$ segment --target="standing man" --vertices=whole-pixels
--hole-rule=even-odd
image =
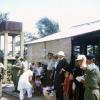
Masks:
[[[28,69],[28,64],[27,60],[23,59],[25,58],[20,58],[20,66],[24,72],[28,70],[29,68]]]
[[[87,57],[86,57],[83,55],[84,56],[80,55],[79,55],[77,59],[81,56],[81,60],[78,60],[78,62],[80,66],[81,69],[85,70],[85,79],[84,83],[85,87],[84,100],[100,100],[100,73],[98,67],[95,65],[94,60],[94,56],[92,55],[87,55]]]
[[[60,51],[57,53],[58,57],[59,60],[56,68],[55,73],[54,85],[56,92],[56,99],[59,100],[63,100],[63,89],[64,77],[64,73],[68,66],[67,60],[65,59],[65,55],[63,51]]]
[[[54,54],[50,52],[48,54],[48,60],[47,67],[46,78],[45,76],[46,80],[46,83],[44,87],[43,88],[43,92],[44,96],[46,99],[47,100],[55,100],[55,95],[52,93],[54,89],[53,84],[53,74],[55,66],[55,63],[53,58]]]
[[[24,60],[23,58],[19,58],[17,62],[15,63],[17,64],[12,67],[12,72],[11,70],[12,74],[11,72],[12,76],[12,80],[14,84],[15,90],[12,92],[18,92],[19,94],[19,91],[17,89],[18,85],[18,81],[20,76],[24,71],[25,67]]]
[[[82,56],[81,58],[78,58],[75,63],[76,66],[75,66],[73,70],[74,72],[74,81],[75,85],[74,94],[74,100],[84,100],[84,85],[81,81],[77,80],[78,77],[82,77],[84,74],[84,70],[81,69],[78,63],[79,60],[82,60]]]
[[[55,63],[53,58],[54,56],[54,54],[49,52],[48,54],[48,58],[47,71],[48,80],[47,84],[48,86],[52,86],[53,84],[53,72],[55,67]]]

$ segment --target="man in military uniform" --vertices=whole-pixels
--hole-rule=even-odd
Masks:
[[[20,76],[24,71],[24,67],[23,62],[24,59],[23,58],[19,58],[17,62],[15,63],[17,64],[12,67],[11,75],[12,73],[12,80],[14,84],[15,90],[12,92],[19,92],[17,89],[18,85],[18,81]]]
[[[94,56],[92,55],[87,55],[87,57],[86,57],[83,55],[79,55],[78,58],[81,57],[81,60],[78,60],[78,62],[80,66],[81,69],[85,70],[85,75],[84,76],[85,78],[84,83],[85,87],[84,100],[100,100],[100,73],[98,67],[95,65],[94,60]]]

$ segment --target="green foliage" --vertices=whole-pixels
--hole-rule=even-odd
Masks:
[[[55,33],[59,32],[59,26],[57,22],[51,20],[46,17],[41,19],[36,23],[38,29],[38,33],[40,36],[41,37],[42,37]]]
[[[3,51],[1,49],[0,51],[0,57],[3,57],[4,55]]]
[[[0,50],[0,62],[4,62],[3,61],[4,54],[2,50]]]
[[[30,42],[37,39],[34,35],[33,33],[26,33],[24,34],[25,40],[24,41],[25,43]]]

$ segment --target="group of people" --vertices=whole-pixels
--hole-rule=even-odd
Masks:
[[[21,61],[20,64],[21,70],[23,70],[19,72],[21,72],[21,74],[19,78],[17,89],[20,93],[19,92],[19,96],[20,100],[24,100],[24,95],[27,93],[29,100],[31,98],[33,93],[34,93],[34,92],[35,87],[37,91],[38,90],[41,94],[42,93],[42,89],[41,84],[42,84],[40,79],[41,79],[43,71],[44,71],[43,68],[43,66],[41,62],[37,62],[36,65],[33,61],[32,63],[28,65],[29,64],[25,63],[24,59],[20,58],[19,60]]]
[[[40,62],[36,63],[37,64],[33,63],[31,64],[28,70],[24,71],[22,75],[20,76],[18,84],[18,89],[20,92],[19,94],[20,100],[22,100],[24,99],[24,95],[27,91],[28,97],[29,98],[33,97],[32,96],[34,85],[33,85],[35,82],[36,89],[38,92],[43,93],[44,97],[47,94],[51,96],[55,95],[56,96],[56,100],[100,100],[100,74],[98,66],[95,63],[95,56],[93,55],[78,55],[76,59],[75,60],[75,67],[70,67],[65,57],[65,53],[62,51],[57,52],[59,53],[54,54],[49,52],[48,55],[48,61],[47,65],[45,65]]]

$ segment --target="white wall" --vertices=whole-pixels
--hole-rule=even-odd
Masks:
[[[56,40],[45,42],[32,44],[28,45],[28,55],[27,55],[29,62],[36,61],[41,61],[45,62],[47,60],[45,59],[49,51],[50,52],[51,52],[55,54],[59,51],[64,51],[67,59],[69,62],[71,58],[71,38],[67,38],[63,39]]]

